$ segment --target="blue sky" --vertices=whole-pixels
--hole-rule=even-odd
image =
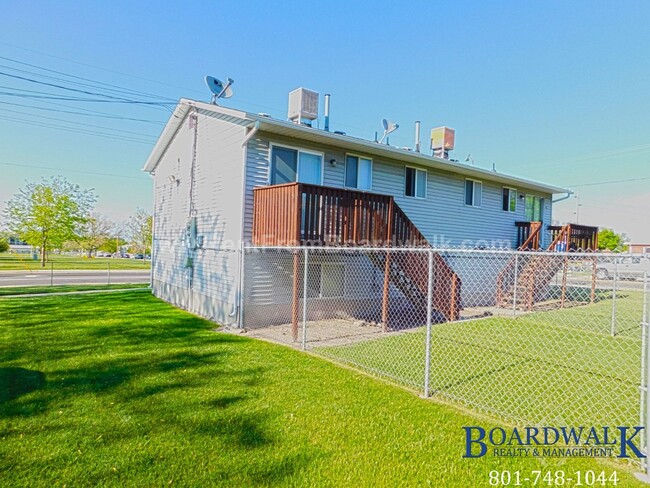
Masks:
[[[0,72],[32,78],[34,72],[69,80],[72,75],[171,99],[186,97],[209,100],[202,78],[207,74],[235,78],[235,96],[223,105],[285,117],[288,92],[301,85],[332,96],[332,129],[371,139],[385,116],[402,126],[389,138],[392,145],[413,145],[413,122],[421,119],[425,135],[430,127],[446,125],[456,129],[456,150],[451,156],[462,160],[471,152],[476,164],[503,172],[573,188],[581,196],[556,205],[555,218],[574,222],[578,203],[580,223],[612,227],[629,235],[632,240],[650,242],[650,115],[650,1],[438,2],[268,2],[20,2],[0,3]],[[38,100],[0,95],[0,201],[4,203],[26,181],[59,173],[83,186],[95,188],[99,196],[98,211],[122,221],[138,206],[151,208],[151,182],[140,170],[170,112],[162,107]],[[0,75],[0,93],[18,88],[61,94],[58,90]],[[70,132],[42,125],[75,128],[83,132]],[[60,111],[84,112],[88,115],[68,114]],[[115,138],[98,137],[90,130]],[[43,106],[46,111],[24,106]],[[43,72],[40,67],[62,73]]]

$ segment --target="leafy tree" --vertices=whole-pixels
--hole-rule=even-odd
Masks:
[[[150,254],[152,239],[152,231],[153,218],[151,214],[142,208],[137,208],[135,213],[129,219],[126,225],[131,242],[131,248],[137,253]]]
[[[49,179],[42,179],[40,183],[27,183],[7,204],[5,211],[7,225],[10,231],[29,244],[39,249],[41,257],[41,265],[45,266],[47,252],[61,246],[68,240],[76,239],[87,219],[95,202],[96,198],[93,190],[85,190],[61,177],[54,177]]]
[[[110,232],[113,226],[113,224],[106,218],[97,213],[93,213],[86,221],[83,225],[78,239],[77,241],[81,249],[86,252],[87,256],[90,257],[107,242],[110,240]]]
[[[112,233],[107,240],[105,240],[98,250],[113,254],[119,251],[119,249],[127,244],[126,240],[115,233]]]
[[[624,243],[626,239],[625,234],[618,234],[611,229],[601,229],[598,234],[598,246],[599,250],[621,251],[625,251],[627,247]]]
[[[8,240],[4,238],[0,237],[0,253],[6,252],[10,249]]]

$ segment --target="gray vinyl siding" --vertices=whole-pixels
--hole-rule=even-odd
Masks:
[[[194,151],[194,129],[187,118],[167,149],[154,174],[155,197],[154,210],[154,246],[152,272],[154,294],[178,306],[221,323],[230,323],[235,319],[230,315],[237,303],[237,290],[239,282],[239,247],[242,225],[241,199],[244,152],[242,145],[246,129],[238,125],[222,121],[199,112],[197,123],[196,156],[192,187],[192,162]],[[203,237],[202,250],[190,252],[185,243],[186,226],[190,218],[190,193],[193,193],[194,209],[193,215],[197,218],[197,234]],[[187,267],[189,257],[192,261],[193,267]],[[173,175],[179,183],[172,181]]]
[[[527,193],[544,198],[544,232],[542,238],[542,245],[550,244],[550,235],[546,228],[551,222],[551,195],[517,188],[517,204],[515,213],[502,211],[502,184],[494,181],[483,180],[482,207],[467,207],[464,202],[464,191],[465,179],[463,175],[424,168],[427,172],[427,195],[425,199],[404,196],[406,163],[371,158],[373,162],[371,192],[393,195],[399,205],[434,247],[464,246],[511,247],[516,246],[516,234],[515,221],[525,221],[525,202],[518,197]],[[250,241],[252,234],[253,190],[255,186],[267,185],[269,180],[269,148],[271,143],[324,152],[324,169],[323,182],[324,186],[344,187],[346,152],[333,147],[326,147],[285,138],[259,134],[248,143],[246,201],[246,209],[244,227],[244,241]],[[333,165],[329,161],[333,159],[337,162]]]

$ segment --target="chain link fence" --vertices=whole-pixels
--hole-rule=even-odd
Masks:
[[[611,254],[415,248],[289,248],[247,247],[244,257],[243,325],[252,335],[286,343],[391,380],[425,395],[445,399],[513,422],[540,425],[646,425],[648,288],[649,256]]]
[[[51,254],[44,266],[38,259],[33,259],[31,255],[6,254],[0,255],[0,287],[4,287],[86,285],[150,284],[151,261],[143,259],[113,258],[87,258],[74,256]]]

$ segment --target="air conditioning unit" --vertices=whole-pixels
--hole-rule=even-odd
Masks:
[[[289,93],[289,98],[288,119],[299,124],[303,118],[310,121],[318,118],[319,93],[306,89],[301,87]]]

